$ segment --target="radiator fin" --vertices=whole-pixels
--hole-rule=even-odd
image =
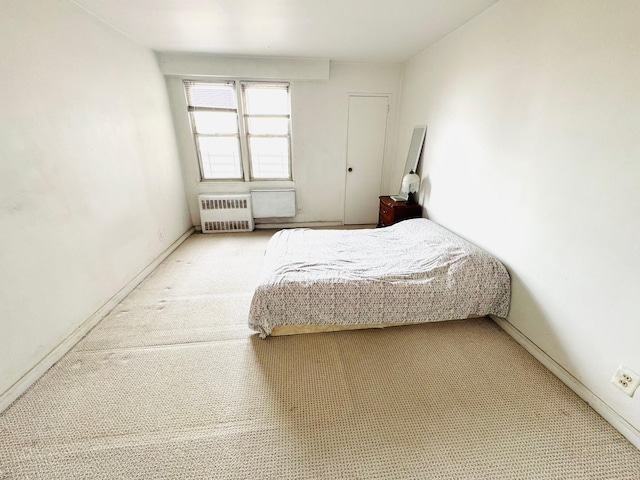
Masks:
[[[245,209],[249,208],[247,199],[221,199],[223,198],[213,199],[201,198],[200,202],[201,204],[201,209],[203,210],[224,209],[222,210],[231,209]]]
[[[218,231],[250,231],[250,225],[249,221],[245,220],[241,220],[237,221],[207,221],[203,223],[203,231],[207,232]]]

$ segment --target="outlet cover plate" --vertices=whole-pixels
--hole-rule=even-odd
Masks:
[[[620,365],[613,377],[610,381],[628,395],[632,397],[636,390],[640,384],[640,375],[623,365]]]

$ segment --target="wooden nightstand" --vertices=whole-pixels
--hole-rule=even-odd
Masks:
[[[384,227],[389,226],[406,219],[414,218],[418,218],[422,216],[422,207],[418,204],[413,204],[409,205],[404,201],[396,201],[390,198],[390,196],[380,196],[379,217],[377,227]]]

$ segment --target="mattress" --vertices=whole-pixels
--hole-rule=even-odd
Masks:
[[[276,327],[297,326],[355,326],[368,326],[406,324],[461,319],[491,315],[505,318],[508,314],[510,298],[510,279],[506,268],[491,255],[428,219],[421,218],[404,221],[381,229],[333,230],[293,229],[278,231],[268,243],[260,279],[254,293],[249,314],[249,326],[265,339]]]

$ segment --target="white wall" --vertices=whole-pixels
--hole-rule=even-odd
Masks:
[[[2,0],[0,30],[0,394],[9,388],[191,226],[183,186],[165,83],[152,52],[139,47],[66,0]],[[163,232],[163,240],[159,241],[158,230]]]
[[[640,115],[640,3],[636,1],[564,0],[503,0],[469,23],[410,61],[405,68],[397,146],[407,144],[412,124],[428,124],[422,194],[429,217],[490,251],[503,261],[512,273],[513,295],[509,321],[627,421],[640,430],[640,393],[630,399],[609,382],[621,362],[640,373]]]
[[[364,64],[331,62],[329,80],[292,80],[284,77],[279,80],[291,80],[293,182],[200,182],[198,164],[193,138],[190,129],[181,77],[167,76],[167,82],[171,97],[186,186],[193,223],[199,226],[200,222],[196,195],[203,193],[247,192],[251,189],[289,187],[295,187],[298,213],[294,219],[286,219],[286,223],[305,224],[321,223],[342,224],[344,214],[348,105],[348,93],[391,94],[391,100],[385,170],[383,176],[386,182],[393,160],[396,116],[401,78],[401,66],[394,64]],[[390,193],[386,183],[381,193]],[[246,68],[252,67],[252,61],[248,58]],[[185,68],[185,72],[194,73],[192,68]]]

